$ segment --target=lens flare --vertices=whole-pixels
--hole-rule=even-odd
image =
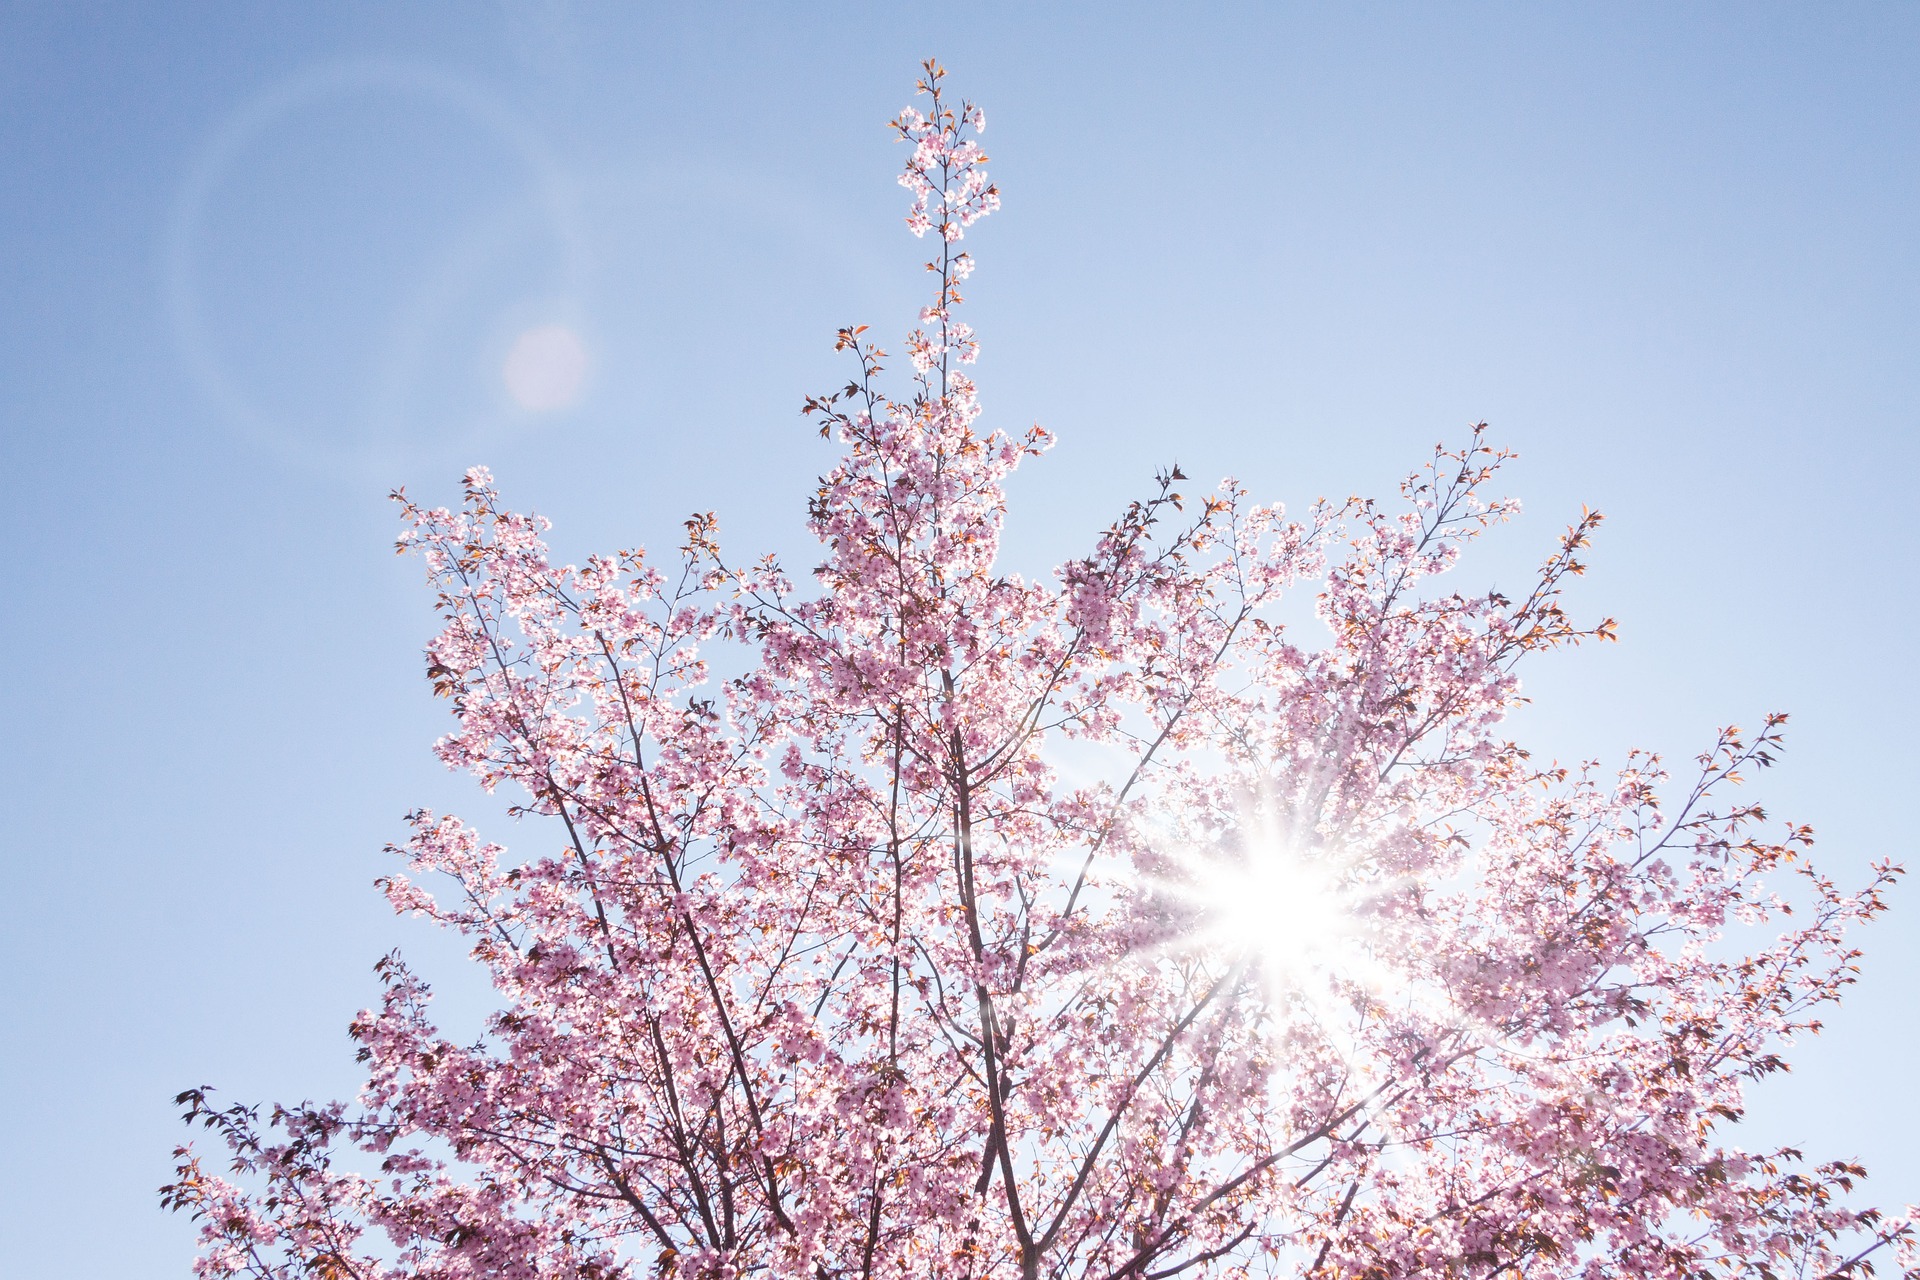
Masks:
[[[506,358],[501,373],[511,398],[526,410],[543,414],[571,407],[579,397],[589,364],[583,342],[572,330],[562,325],[551,324],[526,330],[516,340]]]

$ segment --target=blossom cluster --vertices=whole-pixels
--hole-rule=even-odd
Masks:
[[[917,373],[924,378],[937,368],[946,376],[949,356],[961,363],[973,363],[979,350],[972,327],[953,318],[953,310],[964,301],[956,286],[974,270],[972,255],[952,249],[974,222],[1000,208],[1000,194],[982,166],[989,160],[977,141],[985,126],[984,111],[970,102],[950,106],[943,94],[944,69],[929,59],[918,87],[931,101],[927,114],[908,106],[892,124],[899,137],[914,148],[898,181],[914,195],[906,222],[917,238],[935,230],[941,245],[941,257],[926,266],[941,279],[936,301],[921,310],[921,326],[907,336],[908,355]]]

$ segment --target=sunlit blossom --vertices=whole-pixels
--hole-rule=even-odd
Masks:
[[[189,1089],[179,1103],[218,1156],[183,1147],[164,1201],[200,1222],[200,1276],[380,1280],[1158,1280],[1286,1274],[1305,1280],[1764,1280],[1855,1276],[1876,1257],[1916,1273],[1910,1221],[1862,1205],[1857,1167],[1732,1144],[1747,1090],[1854,980],[1849,928],[1878,914],[1898,868],[1879,863],[1851,890],[1807,868],[1808,829],[1775,824],[1737,788],[1779,751],[1783,718],[1721,733],[1681,779],[1641,754],[1616,771],[1560,769],[1509,740],[1520,663],[1546,649],[1613,637],[1611,620],[1576,621],[1562,598],[1600,517],[1582,512],[1519,592],[1448,585],[1465,549],[1516,510],[1494,491],[1508,458],[1476,425],[1409,477],[1398,500],[1318,504],[1295,516],[1168,468],[1051,577],[1019,577],[1000,558],[1009,476],[1052,445],[1046,430],[992,431],[969,369],[978,345],[960,315],[964,229],[998,208],[972,103],[953,103],[928,62],[919,109],[900,114],[910,231],[927,234],[934,294],[906,342],[908,377],[861,325],[834,337],[848,370],[802,412],[838,452],[804,490],[815,550],[796,566],[726,552],[713,514],[690,515],[678,551],[553,560],[544,519],[513,509],[480,466],[451,506],[395,495],[441,616],[424,672],[451,715],[437,755],[516,806],[513,855],[458,816],[415,810],[381,887],[393,908],[455,934],[498,998],[482,1034],[456,1042],[436,1023],[430,989],[397,952],[377,963],[378,998],[350,1024],[365,1080],[353,1101],[252,1110]],[[1799,875],[1794,913],[1768,879]]]

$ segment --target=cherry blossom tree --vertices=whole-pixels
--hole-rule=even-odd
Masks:
[[[898,399],[861,327],[837,335],[852,376],[804,411],[843,451],[809,500],[822,562],[805,575],[725,555],[711,514],[692,518],[677,556],[628,551],[555,565],[539,519],[504,507],[486,470],[470,470],[459,510],[406,499],[400,547],[423,557],[445,625],[427,649],[429,679],[455,715],[439,757],[512,796],[528,828],[519,859],[453,816],[414,812],[386,897],[464,938],[499,998],[479,1040],[459,1044],[436,1029],[426,984],[395,954],[378,963],[382,998],[351,1023],[367,1082],[354,1101],[254,1109],[183,1093],[184,1114],[228,1149],[213,1168],[186,1146],[164,1203],[199,1220],[202,1277],[1003,1277],[1114,1280],[1278,1273],[1304,1277],[1831,1277],[1913,1259],[1906,1218],[1856,1204],[1857,1167],[1729,1145],[1745,1093],[1854,978],[1847,928],[1880,913],[1894,865],[1849,892],[1807,865],[1808,828],[1779,825],[1734,792],[1778,750],[1783,717],[1726,731],[1678,777],[1648,754],[1613,772],[1545,765],[1502,734],[1527,654],[1613,635],[1562,610],[1562,592],[1601,517],[1583,513],[1518,597],[1439,586],[1465,547],[1516,509],[1490,491],[1507,456],[1475,429],[1407,480],[1397,501],[1322,503],[1294,520],[1228,483],[1190,498],[1175,467],[1050,579],[1031,581],[997,567],[1007,476],[1050,438],[981,430],[961,288],[974,268],[963,233],[1001,200],[983,169],[981,110],[948,97],[933,62],[901,117],[910,230],[938,246]],[[1313,601],[1318,623],[1278,612],[1293,592]]]

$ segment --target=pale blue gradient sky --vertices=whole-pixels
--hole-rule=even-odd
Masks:
[[[191,1232],[153,1207],[177,1133],[169,1096],[204,1081],[237,1098],[329,1096],[355,1083],[344,1023],[375,991],[369,965],[394,944],[450,975],[455,951],[390,913],[369,886],[411,806],[491,814],[426,751],[443,722],[417,657],[431,626],[417,564],[391,557],[390,485],[446,499],[464,465],[490,463],[509,498],[555,517],[561,554],[672,540],[689,510],[716,508],[731,547],[789,549],[797,561],[806,490],[828,455],[796,413],[801,394],[835,385],[832,328],[860,321],[897,336],[923,290],[884,120],[907,101],[917,60],[937,52],[986,109],[1005,210],[971,237],[982,393],[993,425],[1046,424],[1063,443],[1015,484],[1011,558],[1036,570],[1072,551],[1165,461],[1287,500],[1386,489],[1437,440],[1482,417],[1523,456],[1511,479],[1529,514],[1460,570],[1465,584],[1514,583],[1583,501],[1611,515],[1575,604],[1621,618],[1623,644],[1541,663],[1526,730],[1549,752],[1614,759],[1633,742],[1688,756],[1723,722],[1794,711],[1790,756],[1762,785],[1774,810],[1814,824],[1836,872],[1912,851],[1915,398],[1920,391],[1920,9],[1911,5],[1027,6],[935,9],[583,5],[0,7],[0,417],[5,491],[4,851],[0,1271],[123,1280],[185,1273]],[[1894,918],[1866,933],[1867,977],[1795,1074],[1758,1097],[1752,1138],[1869,1160],[1882,1199],[1920,1201],[1920,1119],[1909,1089],[1920,962],[1920,894],[1901,892]],[[556,322],[579,332],[594,362],[578,407],[541,417],[511,408],[498,369],[516,333]]]

